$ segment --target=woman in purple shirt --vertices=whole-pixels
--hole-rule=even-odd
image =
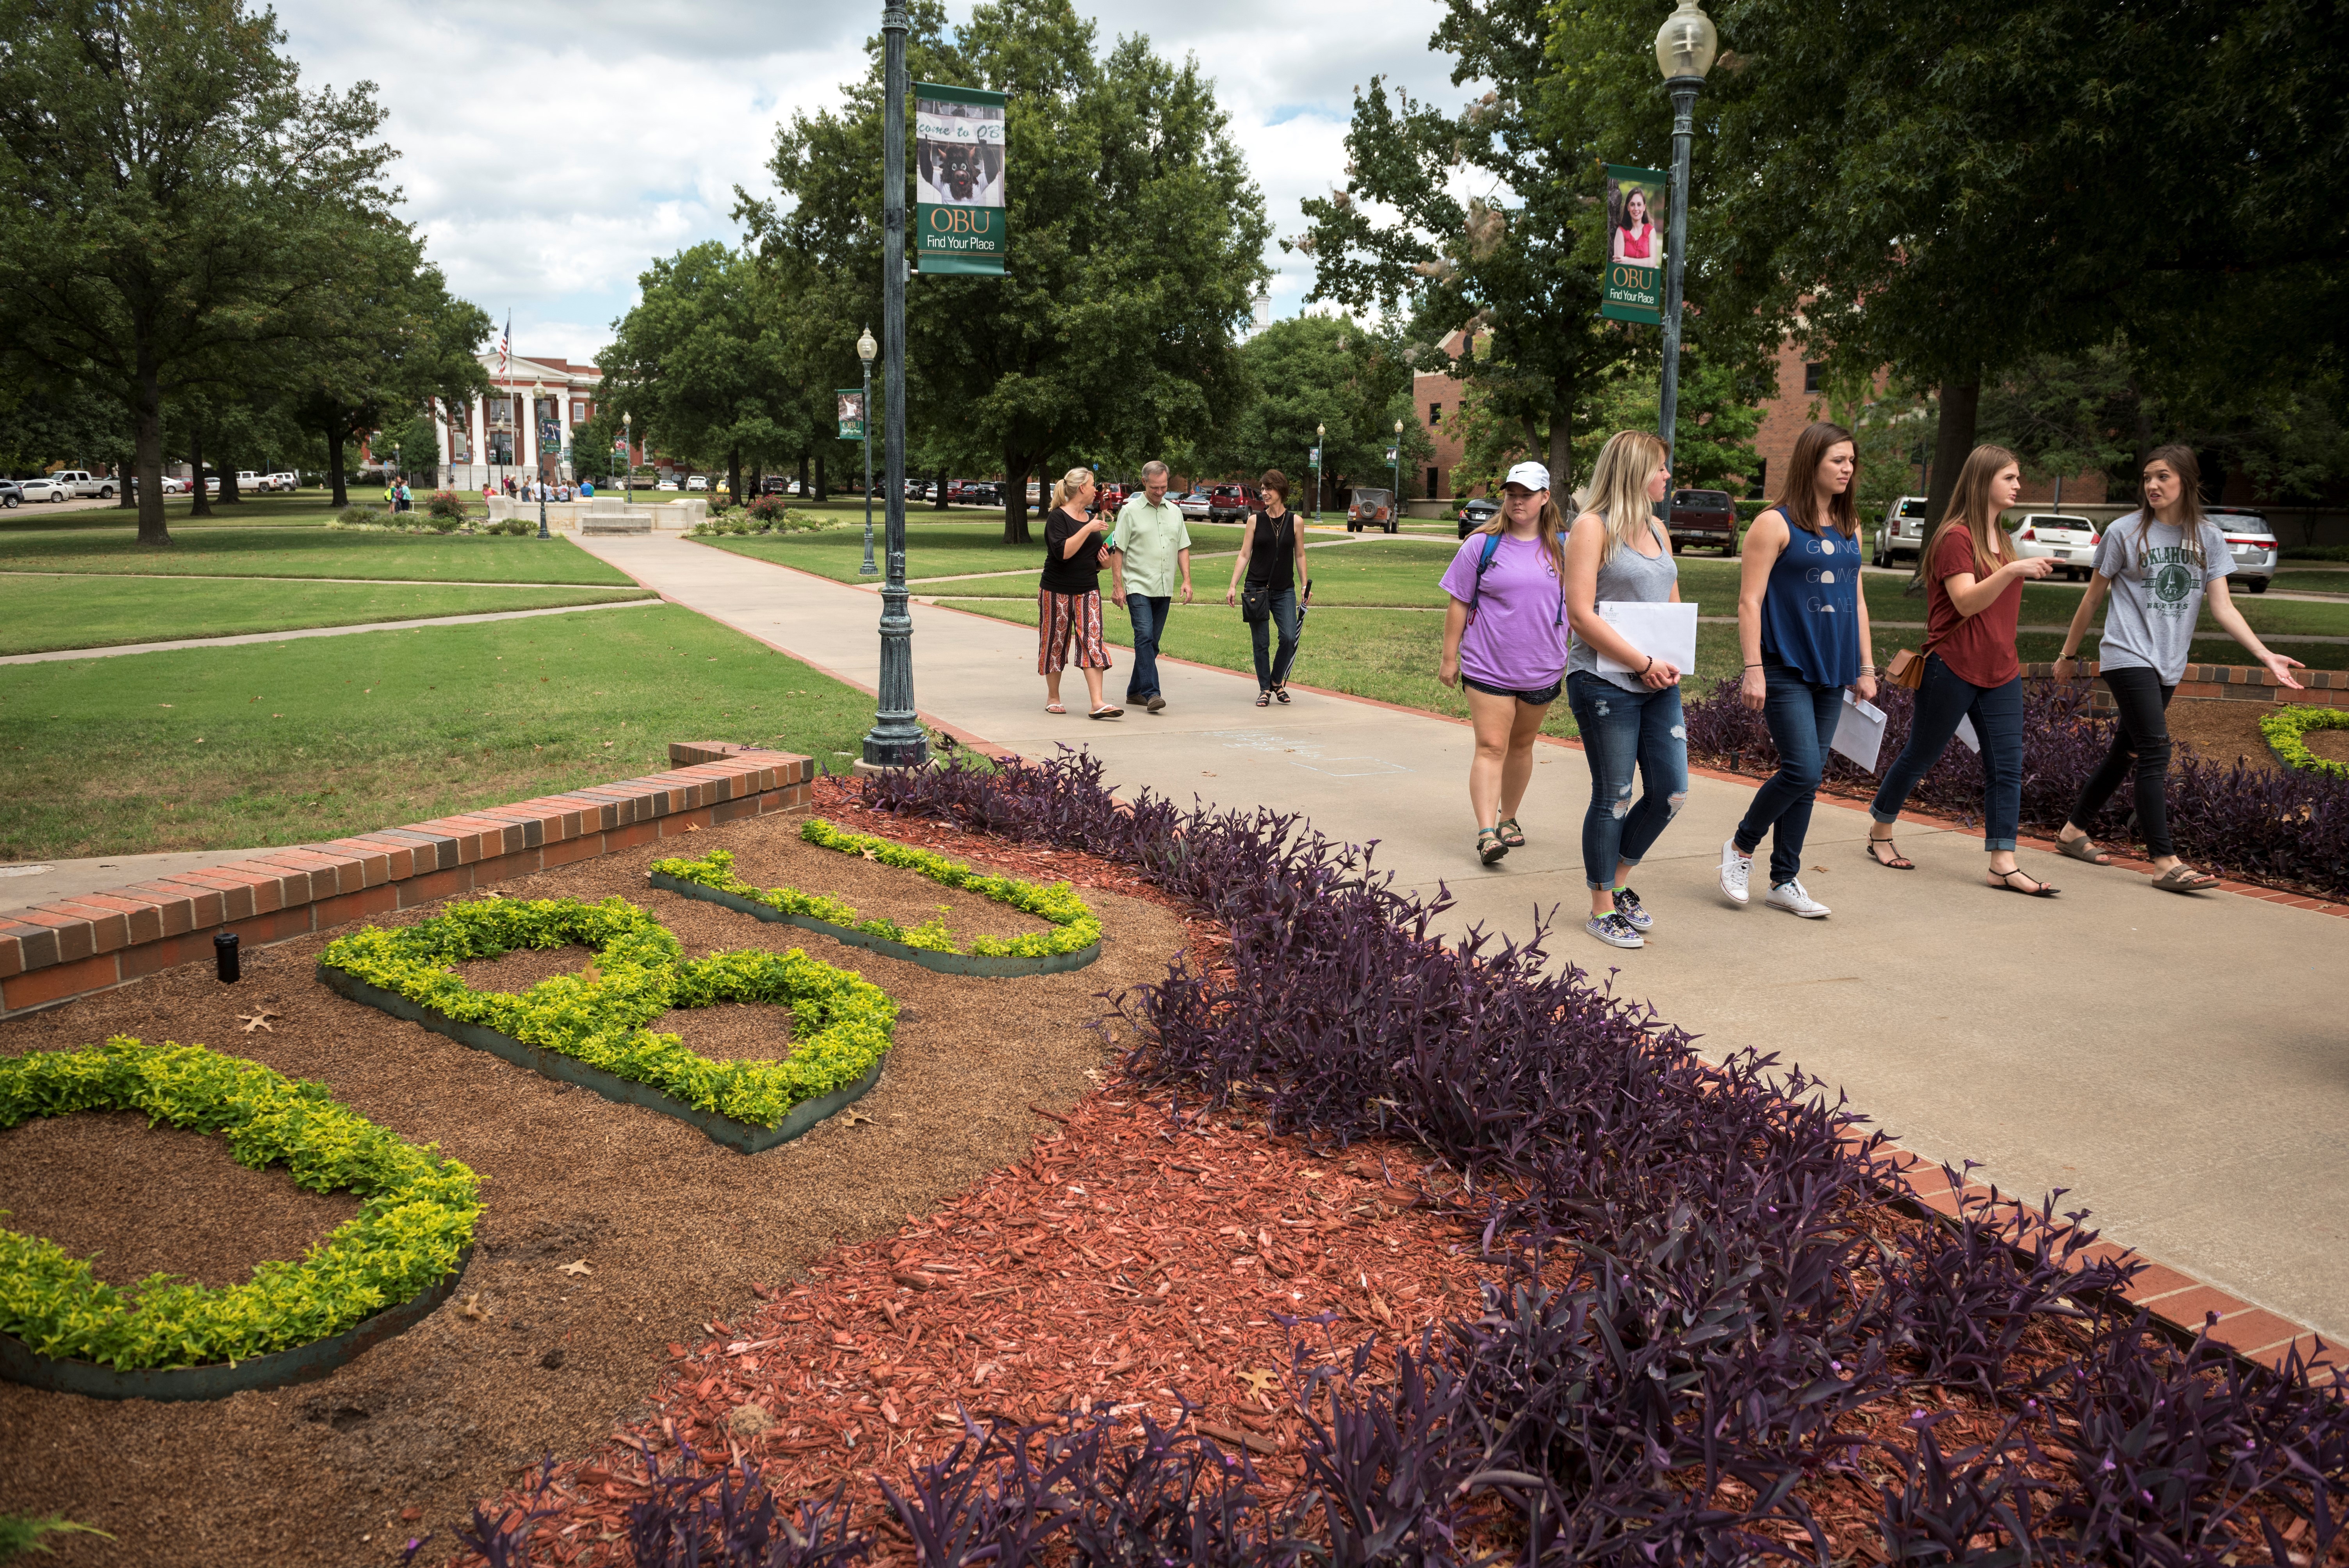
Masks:
[[[1533,741],[1562,686],[1568,652],[1564,592],[1564,518],[1549,497],[1550,474],[1543,464],[1524,461],[1510,469],[1504,485],[1502,511],[1463,542],[1441,584],[1450,597],[1438,679],[1465,690],[1475,745],[1468,791],[1477,824],[1476,850],[1482,862],[1489,866],[1526,841],[1516,817],[1531,775]]]

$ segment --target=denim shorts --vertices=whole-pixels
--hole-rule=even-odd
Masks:
[[[1539,690],[1517,690],[1486,684],[1468,676],[1464,672],[1460,677],[1464,686],[1490,695],[1512,697],[1524,704],[1539,707],[1554,702],[1564,688],[1563,679]]]

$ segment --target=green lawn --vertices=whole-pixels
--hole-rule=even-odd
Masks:
[[[0,575],[0,655],[77,648],[623,601],[651,597],[645,590],[605,590],[563,587],[496,588],[232,580],[206,581],[118,578],[93,583],[88,577]]]
[[[842,767],[872,721],[873,698],[678,606],[0,667],[0,861],[278,845],[316,841],[665,769],[669,740],[714,738],[778,745]]]
[[[1032,542],[1022,545],[1003,544],[1000,521],[973,521],[969,513],[947,513],[952,521],[922,521],[923,513],[908,511],[906,571],[909,581],[996,572],[1040,572],[1043,562],[1042,526],[1031,520]],[[859,577],[864,548],[860,512],[856,524],[814,533],[703,537],[698,542],[845,582],[869,581]],[[1237,551],[1241,530],[1235,526],[1192,524],[1188,531],[1193,542],[1195,583],[1205,583],[1211,568],[1198,558],[1209,552]],[[1034,581],[984,592],[1034,594]],[[879,520],[875,514],[875,564],[885,568]]]
[[[46,517],[26,507],[0,514],[0,572],[319,578],[634,586],[629,578],[562,538],[416,534],[337,531],[321,526],[328,514],[311,501],[300,511],[300,496],[248,502],[231,518],[191,523],[173,507],[170,548],[144,550],[137,542],[135,521],[119,511],[91,511]]]

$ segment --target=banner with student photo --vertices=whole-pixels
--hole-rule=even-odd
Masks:
[[[835,389],[838,418],[838,438],[845,440],[862,440],[865,435],[864,423],[865,419],[864,393],[861,388]]]
[[[1002,275],[1008,249],[1005,216],[1005,95],[976,89],[915,82],[916,207],[915,255],[917,270],[926,273]]]
[[[1600,315],[1612,319],[1661,325],[1664,290],[1664,223],[1669,206],[1670,176],[1662,170],[1608,164],[1606,168],[1607,256]]]

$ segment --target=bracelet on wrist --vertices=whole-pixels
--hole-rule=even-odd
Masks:
[[[1765,665],[1758,664],[1748,664],[1744,666],[1746,669],[1762,668]]]

